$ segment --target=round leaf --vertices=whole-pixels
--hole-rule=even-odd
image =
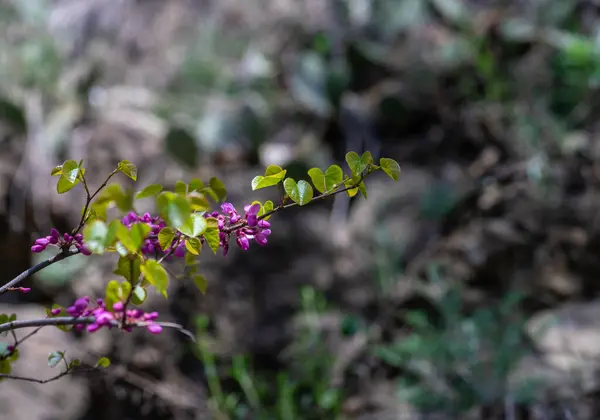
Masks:
[[[399,164],[395,160],[388,158],[380,158],[380,165],[382,169],[389,177],[395,181],[398,181],[401,170]]]
[[[287,178],[284,182],[284,188],[289,197],[295,202],[300,205],[304,205],[308,203],[312,200],[313,196],[313,190],[309,183],[303,180],[302,180],[297,183],[291,178]]]
[[[194,275],[193,280],[195,284],[201,292],[202,294],[206,294],[207,286],[207,282],[205,278],[203,276],[199,275]]]

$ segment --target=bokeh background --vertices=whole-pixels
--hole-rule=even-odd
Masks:
[[[77,223],[83,196],[78,189],[62,197],[56,194],[49,170],[66,159],[85,159],[91,184],[98,185],[120,159],[129,159],[139,167],[138,186],[119,178],[126,189],[158,182],[172,188],[177,180],[216,175],[227,183],[230,201],[239,207],[253,199],[274,199],[275,190],[251,191],[250,180],[269,164],[283,165],[294,178],[303,178],[310,167],[341,163],[349,150],[398,159],[403,170],[398,184],[378,175],[368,180],[369,201],[344,197],[275,215],[269,246],[233,251],[225,258],[204,253],[201,271],[210,282],[205,296],[187,282],[171,281],[168,300],[152,295],[146,305],[197,334],[197,343],[170,329],[155,337],[142,330],[126,335],[104,331],[77,336],[48,327],[25,344],[15,373],[43,378],[55,373],[46,363],[48,353],[59,349],[84,360],[107,355],[113,364],[102,372],[71,376],[43,385],[5,381],[0,384],[0,419],[162,419],[301,420],[358,419],[596,419],[600,412],[600,305],[596,299],[600,284],[600,145],[598,141],[600,108],[600,4],[590,0],[473,1],[469,0],[1,0],[0,13],[0,282],[6,282],[37,261],[29,249],[35,237],[55,226],[67,230]],[[42,272],[29,282],[30,294],[7,294],[0,303],[0,313],[16,313],[22,318],[39,316],[52,301],[67,305],[78,295],[101,295],[115,264],[111,256],[75,257]]]

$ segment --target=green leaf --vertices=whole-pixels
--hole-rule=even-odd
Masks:
[[[207,219],[207,228],[204,234],[205,239],[212,251],[216,254],[219,248],[220,244],[219,232],[217,219],[212,217]]]
[[[325,171],[325,180],[326,190],[329,191],[338,185],[342,183],[343,179],[343,171],[341,167],[337,165],[332,165]]]
[[[171,245],[173,241],[175,238],[176,231],[172,228],[168,227],[165,227],[159,232],[158,237],[159,244],[162,250],[164,251],[168,249]]]
[[[195,138],[182,128],[172,127],[167,134],[164,141],[167,152],[174,158],[188,167],[193,168],[197,166],[198,150]]]
[[[117,237],[122,244],[129,252],[134,253],[140,250],[140,248],[144,242],[145,238],[147,237],[151,230],[150,226],[144,223],[135,223],[131,225],[130,229],[125,228],[117,230]]]
[[[227,192],[225,186],[222,181],[215,177],[212,177],[209,182],[209,184],[212,189],[216,194],[219,200],[220,201],[221,201],[225,200],[227,196]]]
[[[186,195],[188,187],[186,183],[180,180],[177,180],[173,191],[177,194]]]
[[[194,275],[193,280],[195,284],[201,292],[202,294],[206,294],[207,286],[207,282],[205,278],[203,276],[199,275]]]
[[[185,242],[185,246],[188,251],[194,255],[199,255],[201,251],[201,243],[199,239],[195,237],[190,237],[192,238],[187,238]]]
[[[71,369],[73,368],[81,365],[81,363],[80,359],[73,359],[69,364],[69,369]]]
[[[157,196],[163,189],[162,185],[158,184],[151,184],[146,187],[136,194],[136,199],[140,199],[155,196]]]
[[[72,160],[67,160],[62,166],[62,173],[61,178],[64,178],[68,182],[72,184],[76,182],[79,174],[80,168],[76,161]]]
[[[138,180],[137,179],[137,168],[134,164],[129,161],[125,160],[123,160],[118,163],[117,170],[121,172],[134,181]]]
[[[388,158],[380,158],[380,165],[382,169],[389,177],[395,181],[398,181],[401,170],[400,166],[395,160]]]
[[[179,231],[186,235],[191,237],[195,237],[200,235],[204,233],[207,227],[207,223],[204,217],[198,213],[192,213],[188,219],[184,224],[179,227]]]
[[[191,211],[205,211],[210,208],[210,204],[204,195],[193,190],[188,196],[188,200],[190,204]]]
[[[301,206],[307,204],[312,200],[313,196],[313,190],[309,183],[301,179],[297,184],[292,178],[287,178],[284,182],[284,188],[289,197],[295,202]]]
[[[118,296],[122,293],[121,291],[121,287],[118,281],[112,280],[107,283],[105,290],[105,303],[107,311],[113,311],[113,305],[121,300]]]
[[[140,305],[144,303],[146,299],[147,295],[147,294],[146,290],[142,287],[138,285],[134,288],[131,301],[134,305]]]
[[[189,187],[190,191],[198,191],[202,190],[205,186],[202,180],[201,180],[197,178],[194,178],[190,180]]]
[[[358,187],[357,187],[347,190],[346,192],[349,197],[354,197],[359,191]],[[352,179],[348,179],[344,182],[344,186],[347,188],[352,187],[354,184],[355,186],[355,181]]]
[[[58,176],[62,175],[62,170],[63,166],[61,165],[57,165],[51,172],[51,176]]]
[[[274,208],[274,205],[272,201],[270,199],[263,204],[261,211],[261,216],[264,214],[271,212]],[[267,220],[272,216],[268,216],[263,219]]]
[[[123,281],[120,285],[118,291],[117,290],[117,295],[121,301],[125,301],[129,295],[130,292],[132,287],[130,282],[126,281]]]
[[[117,263],[117,268],[113,272],[114,274],[119,275],[123,277],[132,284],[136,283],[139,277],[141,272],[140,268],[141,264],[141,257],[132,255],[124,257],[120,257]]]
[[[111,362],[109,358],[105,357],[100,357],[97,361],[95,367],[97,368],[99,367],[103,368],[107,368],[110,366]]]
[[[168,275],[164,267],[155,260],[147,260],[141,267],[142,272],[145,277],[151,285],[152,285],[167,299]]]
[[[7,360],[0,360],[0,374],[10,374],[12,370],[10,362]],[[4,378],[0,378],[1,379],[6,379]]]
[[[373,164],[373,159],[371,153],[367,151],[362,154],[364,155],[360,156],[355,152],[348,152],[346,155],[346,161],[353,175],[359,175],[369,166],[367,165]]]
[[[326,188],[325,180],[325,176],[323,172],[320,168],[315,167],[308,170],[308,174],[310,177],[313,184],[317,190],[321,193],[325,192]]]
[[[104,252],[106,245],[106,241],[108,232],[108,228],[104,222],[97,220],[95,220],[88,224],[87,224],[84,230],[84,234],[85,242],[86,246],[91,252],[101,254]]]
[[[64,352],[60,351],[57,351],[50,353],[48,357],[48,366],[52,368],[56,367],[56,366],[64,357]]]
[[[190,206],[188,201],[185,197],[169,192],[163,192],[157,197],[157,202],[161,215],[174,227],[178,228],[190,217]]]

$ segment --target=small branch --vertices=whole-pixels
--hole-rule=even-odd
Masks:
[[[62,250],[61,252],[54,256],[32,267],[20,274],[0,288],[0,297],[9,291],[9,290],[17,285],[34,274],[47,267],[66,258],[79,253],[79,250]]]
[[[64,317],[46,318],[30,320],[18,320],[1,324],[0,325],[0,333],[14,330],[24,328],[49,326],[68,325],[93,324],[96,320],[96,318],[92,316],[88,317]],[[195,342],[195,336],[190,332],[186,330],[179,324],[168,322],[155,322],[138,322],[127,324],[128,326],[139,327],[146,327],[153,324],[159,325],[165,328],[171,328],[175,329],[189,337]],[[110,323],[113,326],[119,327],[119,321],[114,320]]]
[[[28,382],[32,382],[40,384],[45,384],[59,379],[69,374],[77,372],[85,373],[90,372],[96,371],[99,369],[78,369],[76,370],[68,369],[50,378],[46,379],[40,379],[9,374],[0,374],[0,379],[8,379],[24,381]]]
[[[318,196],[312,198],[312,200],[305,205],[307,205],[319,200],[331,197],[343,192],[353,189],[357,188],[365,178],[365,177],[372,172],[368,172],[368,173],[361,175],[360,179],[354,184],[350,186],[338,190],[334,190],[328,193],[324,193]],[[282,202],[280,205],[272,210],[258,217],[258,221],[270,216],[282,210],[300,205],[294,202],[284,205],[282,200]],[[229,234],[233,232],[246,226],[248,222],[244,220],[233,225],[228,227],[224,227],[222,230],[224,233]],[[344,184],[342,183],[340,186]]]
[[[90,195],[89,190],[87,184],[85,180],[82,175],[82,182],[84,186],[86,193],[86,201],[82,215],[78,227],[73,231],[72,236],[74,236],[81,231],[86,221],[87,213],[90,205],[93,200],[99,193],[108,183],[111,178],[119,171],[114,169],[103,183],[94,193],[95,194]]]

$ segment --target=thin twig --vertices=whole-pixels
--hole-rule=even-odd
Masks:
[[[31,276],[41,270],[47,267],[68,257],[78,254],[80,250],[62,250],[60,253],[46,260],[41,262],[34,266],[23,272],[0,288],[0,296],[1,296],[8,292],[12,288]]]
[[[72,236],[75,236],[83,227],[85,223],[89,207],[94,198],[98,195],[101,190],[107,185],[109,181],[115,174],[119,172],[118,170],[113,170],[108,176],[101,186],[96,190],[94,194],[90,195],[88,187],[83,175],[82,176],[82,182],[86,191],[86,201],[82,215],[78,227],[73,231]]]
[[[45,384],[59,379],[69,374],[76,373],[74,372],[81,373],[95,372],[98,369],[76,369],[78,370],[69,369],[67,370],[62,372],[50,378],[44,379],[40,379],[9,374],[0,374],[0,379],[8,379],[32,382],[40,384]]]

